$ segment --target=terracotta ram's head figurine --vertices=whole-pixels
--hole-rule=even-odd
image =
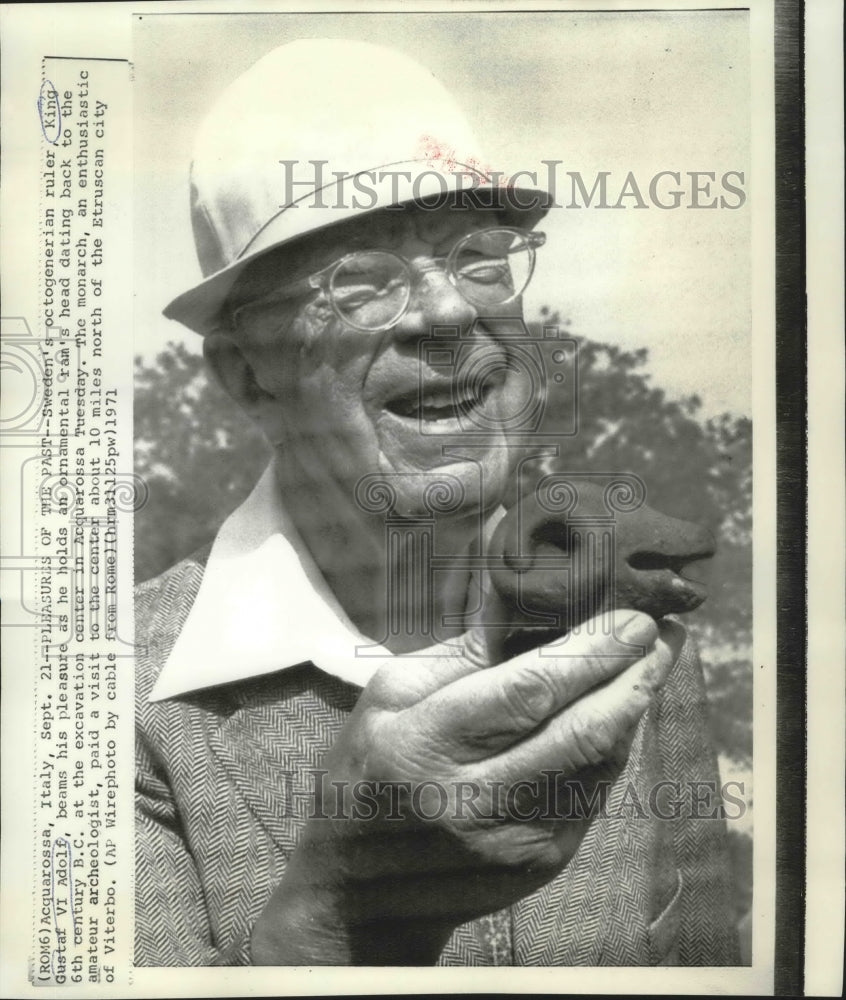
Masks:
[[[715,554],[715,540],[706,528],[665,515],[645,505],[645,489],[638,477],[627,475],[602,476],[558,473],[544,476],[509,509],[492,534],[487,553],[490,578],[509,627],[485,627],[489,658],[494,662],[562,635],[574,626],[602,612],[624,607],[646,612],[655,618],[691,611],[704,601],[707,590],[690,565]]]

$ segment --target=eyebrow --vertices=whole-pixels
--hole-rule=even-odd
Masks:
[[[254,306],[259,307],[271,304],[280,304],[291,302],[313,290],[308,284],[308,277],[287,282],[261,293],[253,295],[247,299],[233,306],[231,312],[233,319],[237,322],[238,314]]]

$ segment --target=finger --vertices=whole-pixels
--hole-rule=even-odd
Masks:
[[[535,649],[495,667],[471,673],[436,691],[409,710],[406,731],[415,731],[457,762],[483,759],[524,738],[566,706],[633,663],[654,640],[658,630],[650,617],[638,612],[616,612],[607,634],[593,634],[584,629],[567,644],[568,656],[543,656]],[[627,654],[620,640],[631,647]]]
[[[367,702],[389,710],[398,711],[417,703],[433,692],[463,677],[490,665],[484,655],[484,643],[479,641],[478,628],[473,627],[461,636],[418,651],[387,657],[379,665],[367,686],[364,697]],[[480,580],[474,576],[467,599],[469,607],[484,604],[484,597]]]
[[[560,770],[565,776],[617,759],[620,746],[625,746],[644,713],[665,681],[680,652],[684,639],[684,629],[676,623],[662,622],[653,649],[644,657],[628,667],[605,684],[591,691],[560,712],[526,740],[485,763],[485,768],[508,780],[515,780],[547,770]]]
[[[477,660],[465,654],[465,636],[450,643],[443,643],[420,652],[394,656],[382,661],[366,687],[363,697],[370,704],[392,711],[399,711],[421,702],[430,694],[482,669]]]

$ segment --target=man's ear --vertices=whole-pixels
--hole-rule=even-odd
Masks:
[[[204,336],[203,347],[206,363],[228,395],[242,408],[253,421],[263,427],[269,405],[273,403],[274,397],[261,386],[256,376],[254,367],[239,343],[227,334],[216,332]]]

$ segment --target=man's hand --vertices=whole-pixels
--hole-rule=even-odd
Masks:
[[[552,879],[573,857],[591,819],[556,807],[556,792],[579,791],[581,802],[590,802],[598,782],[615,778],[624,762],[633,732],[678,655],[683,637],[681,627],[630,611],[617,611],[612,637],[587,623],[569,636],[566,646],[533,650],[487,670],[476,667],[469,658],[438,656],[391,659],[374,675],[325,761],[326,773],[314,813],[280,883],[253,930],[253,964],[426,964],[435,962],[452,930],[461,923],[513,903]],[[621,657],[621,641],[631,646],[631,655]]]

